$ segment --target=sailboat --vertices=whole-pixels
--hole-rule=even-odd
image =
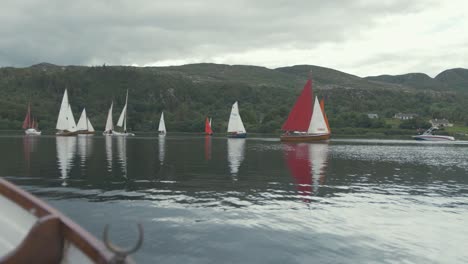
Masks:
[[[283,124],[282,129],[285,133],[281,137],[281,141],[296,142],[307,142],[324,140],[328,140],[330,137],[330,129],[328,123],[328,121],[323,108],[320,104],[316,96],[313,102],[312,80],[309,78],[291,111],[285,123]]]
[[[164,114],[162,111],[159,123],[159,125],[158,129],[159,135],[163,136],[166,135],[166,128],[164,118]]]
[[[83,110],[79,120],[77,124],[77,133],[80,134],[94,134],[95,132],[94,128],[91,123],[88,117],[87,116],[85,108],[83,108]]]
[[[113,133],[114,128],[112,116],[113,104],[113,102],[112,102],[110,107],[108,113],[105,126],[105,129],[103,133],[104,136],[108,135],[112,135]]]
[[[128,89],[127,91],[126,98],[124,107],[123,108],[117,123],[117,127],[122,127],[123,129],[122,133],[118,131],[114,131],[113,130],[112,135],[117,136],[134,136],[135,134],[127,132],[127,113],[128,95]]]
[[[238,102],[236,101],[233,105],[231,110],[230,117],[229,119],[227,133],[228,131],[228,137],[233,138],[246,138],[247,134],[240,115],[239,113]]]
[[[69,103],[67,90],[65,88],[65,90],[61,105],[59,112],[56,128],[59,131],[55,134],[61,136],[72,136],[77,134],[76,124],[73,115],[71,108],[71,106]]]
[[[211,135],[209,136],[213,135],[213,132],[211,126],[211,117],[209,120],[208,116],[205,121],[205,134],[207,135]]]
[[[28,135],[41,135],[41,131],[38,130],[38,124],[35,118],[33,119],[31,116],[31,111],[30,104],[28,104],[28,108],[26,116],[22,126],[23,129],[25,129],[25,134]]]

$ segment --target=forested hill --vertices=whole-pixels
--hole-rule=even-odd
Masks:
[[[414,78],[406,76],[384,76],[363,78],[324,67],[302,65],[275,69],[253,66],[209,64],[196,64],[168,67],[144,67],[110,66],[87,67],[81,66],[59,66],[45,63],[25,68],[0,67],[0,129],[20,129],[28,102],[32,104],[32,112],[39,120],[42,129],[54,129],[64,89],[68,89],[70,101],[76,120],[85,106],[87,112],[96,129],[102,129],[110,103],[114,101],[114,118],[117,118],[125,99],[125,90],[129,90],[128,118],[130,128],[135,131],[156,130],[161,110],[165,111],[166,124],[169,131],[202,131],[204,118],[208,116],[213,117],[214,132],[225,132],[231,106],[235,101],[239,101],[240,112],[248,132],[275,132],[281,127],[311,71],[316,95],[326,98],[326,109],[332,127],[357,126],[348,119],[367,113],[376,113],[388,117],[397,112],[417,113],[425,117],[440,117],[463,123],[468,122],[468,81],[466,69],[446,70],[433,79],[428,76],[417,74]]]

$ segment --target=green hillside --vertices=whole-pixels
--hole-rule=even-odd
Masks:
[[[331,69],[315,66],[304,65],[271,69],[256,66],[205,64],[197,64],[169,67],[146,67],[108,66],[89,67],[79,66],[60,66],[44,63],[25,68],[0,68],[0,129],[20,129],[28,102],[31,101],[33,114],[39,118],[41,129],[54,129],[58,111],[64,89],[68,89],[70,101],[76,120],[84,106],[97,131],[102,130],[110,103],[114,101],[114,120],[123,106],[126,90],[129,89],[129,106],[128,113],[130,129],[136,131],[147,131],[156,130],[160,112],[165,110],[166,124],[169,131],[197,132],[203,130],[203,122],[206,116],[213,117],[213,127],[215,132],[225,132],[231,104],[239,100],[240,112],[248,132],[277,132],[286,118],[306,80],[309,72],[312,72],[315,94],[326,99],[326,108],[332,128],[356,127],[361,128],[385,128],[385,123],[367,119],[366,113],[377,113],[383,117],[390,117],[397,112],[406,112],[417,113],[424,117],[446,118],[464,125],[468,120],[468,95],[461,90],[463,77],[458,78],[452,83],[452,79],[443,75],[436,81],[444,83],[446,89],[420,89],[417,84],[405,82],[404,85],[362,78]]]

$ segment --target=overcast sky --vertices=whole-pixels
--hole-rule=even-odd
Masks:
[[[19,1],[3,1],[0,10],[0,66],[12,66],[21,67],[43,62],[65,65],[115,65],[119,64],[144,66],[153,65],[176,65],[200,62],[259,65],[271,68],[301,64],[310,64],[332,68],[361,76],[415,72],[423,72],[433,76],[446,69],[459,67],[468,68],[468,1],[462,0],[358,0],[306,0],[302,1],[248,0],[243,1],[199,0],[156,0],[108,1],[90,0],[70,1],[58,0],[36,1]]]

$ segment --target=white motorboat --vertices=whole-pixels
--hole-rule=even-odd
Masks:
[[[435,135],[434,136],[433,131],[437,129],[436,127],[431,127],[422,134],[420,135],[412,136],[412,138],[416,140],[427,141],[454,141],[455,139],[455,138],[451,136],[439,135]]]

